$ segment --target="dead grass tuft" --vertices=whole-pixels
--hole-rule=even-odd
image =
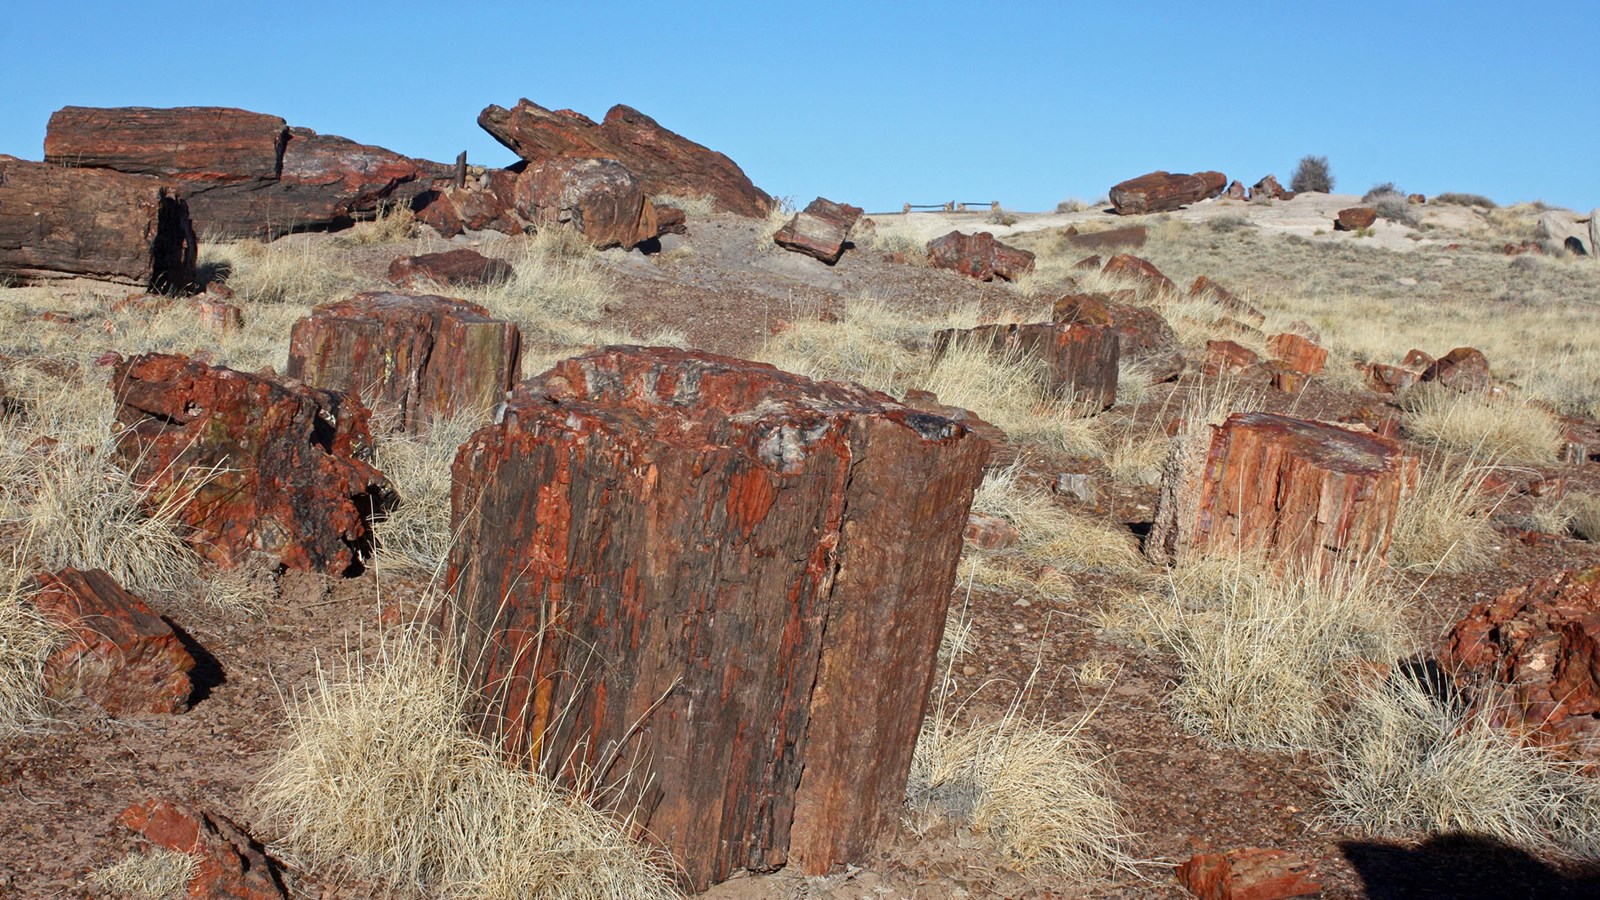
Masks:
[[[1493,395],[1480,393],[1462,393],[1429,385],[1421,385],[1405,394],[1401,404],[1407,410],[1406,429],[1417,438],[1450,450],[1491,457],[1508,462],[1551,462],[1555,460],[1565,434],[1554,415],[1522,394]]]
[[[651,198],[654,204],[660,206],[670,206],[682,210],[689,219],[701,218],[715,214],[718,210],[716,199],[709,195],[703,194],[690,196],[667,194],[661,194]]]
[[[270,243],[253,240],[201,244],[199,264],[232,289],[238,301],[259,304],[288,303],[310,306],[329,301],[349,290],[355,279],[351,272],[337,264],[337,256],[325,235],[290,235]]]
[[[1491,467],[1471,458],[1463,462],[1452,462],[1441,453],[1423,460],[1416,487],[1402,499],[1393,524],[1390,557],[1397,565],[1453,573],[1469,570],[1483,564],[1497,536],[1488,518],[1497,502],[1484,492],[1484,483]]]
[[[44,716],[45,703],[42,691],[44,664],[61,638],[61,629],[49,621],[26,599],[33,586],[32,577],[22,570],[26,552],[17,547],[0,570],[0,736],[38,722]]]
[[[435,422],[418,435],[398,433],[387,435],[377,443],[375,464],[389,479],[400,499],[398,504],[376,523],[374,528],[380,564],[432,571],[441,566],[449,551],[453,537],[450,525],[451,468],[458,449],[477,428],[489,422],[488,414],[475,411]]]
[[[360,246],[396,243],[410,240],[416,236],[418,222],[409,206],[396,203],[389,203],[382,206],[373,220],[358,222],[350,228],[337,235],[336,240],[343,246]]]
[[[100,894],[152,900],[166,900],[187,895],[188,884],[198,870],[198,858],[192,855],[159,847],[140,853],[130,854],[115,864],[94,871],[84,880]]]

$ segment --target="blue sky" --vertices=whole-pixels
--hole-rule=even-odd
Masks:
[[[628,103],[682,134],[730,155],[764,190],[804,202],[817,194],[883,211],[910,202],[999,200],[1014,210],[1048,209],[1065,197],[1096,199],[1115,182],[1147,171],[1217,169],[1248,184],[1270,171],[1285,181],[1301,155],[1327,155],[1340,190],[1358,193],[1383,180],[1409,191],[1483,193],[1501,202],[1535,199],[1584,210],[1600,205],[1600,1],[1580,0],[1525,11],[1505,2],[1174,2],[837,4],[505,3],[14,3],[0,23],[0,152],[38,160],[48,115],[62,105],[224,105],[274,113],[294,124],[447,162],[464,148],[474,162],[503,166],[514,158],[475,125],[476,113],[489,102],[509,106],[520,96],[599,117],[614,103]]]

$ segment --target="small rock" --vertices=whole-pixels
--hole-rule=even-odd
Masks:
[[[1359,231],[1373,226],[1377,218],[1377,213],[1375,209],[1368,207],[1353,207],[1338,211],[1334,226],[1335,230],[1342,231]]]
[[[986,551],[996,551],[1008,549],[1016,544],[1020,539],[1020,532],[1011,524],[1001,517],[979,512],[970,512],[964,532],[964,540],[970,545]]]
[[[1320,896],[1323,887],[1311,873],[1311,865],[1304,860],[1277,849],[1243,848],[1222,853],[1199,854],[1180,865],[1177,871],[1178,880],[1200,900],[1285,900],[1296,897]]]
[[[1421,376],[1422,382],[1434,382],[1461,392],[1488,391],[1494,384],[1487,358],[1482,352],[1470,347],[1454,349],[1428,366]]]
[[[1014,281],[1032,272],[1035,264],[1035,254],[1000,243],[987,231],[968,236],[955,230],[927,244],[929,262],[935,267],[949,269],[982,281],[991,281],[997,278],[1006,281]]]
[[[815,258],[829,265],[835,265],[842,255],[852,229],[863,213],[861,208],[817,197],[772,236],[774,241],[779,247]]]
[[[1090,504],[1094,503],[1098,497],[1091,481],[1090,475],[1083,473],[1062,473],[1057,475],[1052,487],[1056,494],[1071,497],[1083,503]]]
[[[207,898],[232,898],[236,900],[282,900],[288,896],[281,877],[279,863],[267,855],[263,846],[227,818],[217,814],[187,809],[166,801],[151,800],[127,808],[118,817],[119,823],[142,836],[155,846],[194,856],[199,864],[187,887],[187,896],[196,900]]]
[[[461,248],[449,251],[396,258],[388,267],[387,278],[391,283],[408,288],[417,288],[430,286],[483,287],[511,280],[514,276],[514,270],[510,263],[502,259],[487,257],[469,248]]]

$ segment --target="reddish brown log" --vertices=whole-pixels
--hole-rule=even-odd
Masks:
[[[1163,478],[1153,526],[1145,547],[1157,562],[1176,562],[1207,553],[1231,553],[1258,548],[1297,568],[1324,575],[1339,565],[1384,559],[1389,545],[1392,525],[1401,497],[1415,482],[1418,465],[1391,440],[1318,422],[1265,413],[1234,413],[1221,426],[1201,427],[1191,436],[1174,441]]]
[[[514,206],[517,214],[538,228],[567,227],[579,233],[596,248],[631,247],[658,235],[659,229],[652,204],[635,176],[623,165],[613,160],[561,159],[530,167],[518,176]]]
[[[1290,371],[1309,376],[1319,375],[1327,362],[1328,351],[1302,335],[1291,333],[1282,333],[1271,336],[1268,340],[1268,349],[1276,360],[1283,363]]]
[[[197,663],[169,625],[104,571],[69,569],[37,577],[38,589],[25,596],[44,616],[64,628],[67,635],[46,662],[44,671],[47,694],[60,701],[80,696],[90,700],[112,715],[139,713],[176,713],[186,709],[192,689],[189,673]]]
[[[1177,879],[1200,900],[1286,900],[1297,897],[1320,896],[1323,887],[1312,873],[1312,867],[1305,860],[1276,849],[1243,848],[1226,852],[1197,855],[1178,866]]]
[[[515,273],[511,264],[502,259],[487,257],[469,248],[459,248],[454,250],[397,258],[390,265],[386,278],[392,283],[409,289],[434,285],[456,287],[483,287],[503,283],[513,278]]]
[[[1165,381],[1178,376],[1184,369],[1185,361],[1173,329],[1156,310],[1119,301],[1109,294],[1096,293],[1092,294],[1069,294],[1057,299],[1053,305],[1052,320],[1058,323],[1068,323],[1112,326],[1118,334],[1120,361],[1141,363],[1153,381]],[[1117,292],[1131,297],[1132,292]]]
[[[632,772],[618,799],[675,858],[689,887],[697,891],[739,869],[796,865],[811,874],[863,858],[898,817],[915,739],[921,723],[967,515],[989,448],[960,426],[856,386],[807,380],[757,363],[689,351],[618,347],[569,360],[518,388],[501,423],[479,431],[463,445],[454,465],[453,516],[458,535],[447,575],[458,599],[447,633],[461,650],[468,679],[488,700],[477,720],[512,753],[565,780],[584,768],[602,784]]]
[[[1367,367],[1368,381],[1374,391],[1389,394],[1403,392],[1417,383],[1418,375],[1414,372],[1403,367],[1377,363],[1372,363]]]
[[[1265,321],[1265,315],[1258,309],[1208,277],[1203,275],[1196,278],[1189,290],[1190,297],[1210,300],[1247,322],[1259,328]]]
[[[177,517],[197,552],[228,568],[260,551],[289,567],[337,573],[356,571],[370,544],[370,515],[390,500],[385,478],[365,461],[371,444],[367,410],[354,397],[196,362],[179,355],[147,354],[116,362],[111,382],[122,432],[116,449],[136,481],[149,487],[151,504],[180,499]]]
[[[1074,249],[1096,251],[1108,251],[1122,247],[1137,248],[1144,246],[1148,237],[1148,229],[1142,225],[1134,225],[1086,233],[1072,233],[1067,235],[1067,243]]]
[[[418,431],[434,421],[474,410],[487,413],[520,378],[520,332],[514,323],[492,318],[485,308],[465,301],[430,295],[418,296],[387,293],[365,293],[347,301],[321,305],[293,325],[286,376],[317,387],[359,396],[377,418],[401,430]]]
[[[772,199],[753,185],[740,168],[727,157],[664,128],[648,116],[622,104],[611,108],[601,124],[570,110],[551,111],[522,98],[512,110],[492,105],[481,111],[478,120],[481,127],[531,165],[562,159],[615,159],[636,174],[648,195],[711,196],[719,208],[741,216],[762,217],[772,208]]]
[[[1220,196],[1228,181],[1221,173],[1210,171],[1193,174],[1171,174],[1164,171],[1158,171],[1119,183],[1110,189],[1109,197],[1115,212],[1120,215],[1141,214],[1174,210],[1207,198]]]
[[[1375,209],[1368,207],[1354,207],[1343,209],[1338,211],[1334,224],[1334,230],[1352,232],[1370,228],[1375,224],[1378,216]]]
[[[1036,323],[987,325],[969,329],[948,329],[935,333],[936,353],[943,355],[952,344],[982,348],[1007,359],[1034,360],[1042,365],[1048,378],[1048,387],[1053,393],[1098,409],[1106,409],[1115,404],[1119,355],[1119,337],[1116,329],[1108,325]]]
[[[148,108],[91,108],[67,106],[51,115],[45,137],[45,161],[65,166],[109,169],[129,173],[155,175],[203,183],[228,183],[275,180],[280,173],[284,143],[288,140],[287,123],[281,118],[234,108],[212,107]]]
[[[186,203],[158,178],[100,170],[67,168],[0,156],[0,273],[25,277],[87,277],[136,285],[170,293],[187,289],[196,282],[197,243]]]
[[[1108,260],[1102,270],[1104,274],[1129,280],[1135,282],[1142,294],[1160,293],[1177,294],[1176,285],[1151,263],[1132,254],[1120,253]]]
[[[816,258],[830,265],[837,264],[852,229],[863,213],[862,208],[830,201],[819,196],[773,235],[773,240],[778,246]]]
[[[953,231],[927,244],[929,262],[935,267],[949,269],[982,281],[991,281],[996,278],[1007,281],[1015,281],[1033,270],[1036,258],[1032,252],[1011,247],[995,240],[992,234],[985,232],[969,235]]]
[[[1455,348],[1444,356],[1428,364],[1421,377],[1423,382],[1432,382],[1463,392],[1486,391],[1493,387],[1493,380],[1488,360],[1481,351],[1470,347]]]
[[[197,860],[197,867],[186,888],[186,896],[195,900],[226,898],[233,900],[284,900],[288,895],[283,883],[279,862],[266,854],[265,847],[227,818],[218,814],[188,809],[166,801],[151,800],[128,807],[118,817],[118,822],[155,846],[192,856]]]
[[[1227,374],[1240,374],[1261,362],[1258,354],[1233,341],[1225,340],[1209,340],[1207,344],[1207,352],[1203,365],[1203,371],[1207,376],[1215,377]]]

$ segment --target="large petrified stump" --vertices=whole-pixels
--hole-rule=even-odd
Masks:
[[[375,416],[399,429],[415,431],[438,419],[475,409],[488,413],[520,377],[520,334],[516,324],[491,317],[487,309],[465,301],[430,295],[363,293],[350,300],[320,305],[293,326],[286,375],[315,387],[358,395]]]
[[[1159,562],[1174,562],[1204,553],[1231,553],[1256,549],[1310,572],[1326,574],[1338,565],[1385,558],[1390,541],[1391,527],[1401,498],[1415,482],[1418,464],[1389,439],[1324,423],[1267,413],[1234,413],[1221,426],[1209,426],[1174,441],[1158,497],[1155,522],[1146,544],[1147,554]]]
[[[196,281],[197,242],[186,203],[159,178],[100,170],[74,169],[0,156],[0,274],[28,277],[87,277],[138,285],[147,289],[169,292],[187,289]]]
[[[529,167],[517,177],[514,209],[524,219],[538,228],[567,227],[579,233],[596,248],[633,247],[660,234],[654,208],[639,181],[625,166],[613,160],[585,159],[559,159]]]
[[[1107,409],[1115,403],[1119,360],[1119,336],[1117,330],[1109,325],[1047,323],[996,324],[967,329],[948,329],[935,333],[935,351],[941,355],[952,345],[983,348],[1003,358],[1036,360],[1043,365],[1048,389],[1057,396],[1074,400],[1097,409]]]
[[[925,706],[970,502],[988,454],[987,444],[950,420],[910,409],[875,391],[783,373],[766,365],[690,351],[613,346],[570,360],[519,386],[501,422],[473,434],[455,459],[452,509],[458,536],[448,574],[458,600],[445,633],[456,642],[469,681],[486,698],[478,720],[513,755],[563,780],[618,786],[619,801],[678,862],[687,885],[699,890],[743,867],[765,869],[796,863],[812,874],[864,856],[896,818]]]
[[[228,568],[259,552],[271,555],[287,567],[339,573],[355,570],[370,545],[370,515],[389,501],[389,490],[383,475],[365,461],[371,445],[367,410],[355,399],[339,393],[192,361],[182,355],[144,354],[117,363],[111,382],[122,432],[116,449],[135,480],[149,488],[148,502],[157,505],[176,499],[178,520],[188,529],[188,541],[203,555]]]
[[[1181,374],[1185,366],[1185,359],[1175,333],[1168,322],[1153,308],[1119,301],[1113,295],[1101,293],[1066,294],[1054,302],[1051,318],[1055,323],[1108,326],[1114,329],[1119,338],[1119,360],[1141,364],[1153,382],[1166,381]],[[1131,297],[1132,291],[1118,292]]]

